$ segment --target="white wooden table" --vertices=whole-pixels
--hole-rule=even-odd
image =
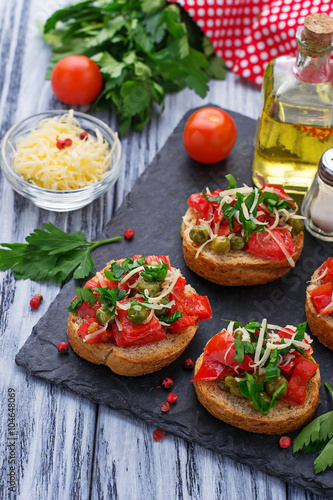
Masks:
[[[95,499],[144,500],[156,499],[291,500],[314,500],[319,498],[300,489],[169,434],[159,443],[152,441],[153,428],[144,423],[122,415],[105,407],[96,405],[67,391],[30,376],[15,364],[15,356],[30,334],[33,326],[45,312],[59,291],[59,287],[51,284],[40,284],[29,281],[15,281],[10,272],[0,273],[1,283],[0,308],[0,378],[2,401],[0,407],[1,443],[0,466],[1,474],[0,499],[41,500]],[[25,237],[44,222],[51,222],[67,231],[82,230],[91,241],[98,235],[120,205],[138,177],[147,167],[185,113],[192,108],[210,103],[257,118],[259,103],[259,88],[229,73],[224,82],[211,82],[209,95],[203,101],[190,90],[167,96],[164,114],[154,117],[141,134],[130,134],[123,139],[124,167],[116,187],[88,207],[75,212],[58,214],[39,209],[15,193],[1,174],[0,180],[1,242],[23,242]],[[56,9],[67,4],[69,0],[0,0],[0,139],[10,126],[19,120],[32,114],[61,106],[53,96],[49,82],[44,79],[51,51],[42,39],[35,24],[36,20],[43,21]],[[13,443],[8,435],[8,389],[15,390],[15,421],[17,438]],[[36,292],[45,296],[41,307],[35,311],[30,310],[29,301]],[[13,465],[15,492],[9,490],[10,459]],[[114,115],[99,113],[99,117],[115,126]]]

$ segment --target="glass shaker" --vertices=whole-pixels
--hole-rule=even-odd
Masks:
[[[333,241],[333,147],[324,152],[319,162],[318,169],[312,184],[306,194],[303,201],[301,209],[302,215],[306,217],[305,222],[305,226],[312,235],[322,240],[329,241]]]

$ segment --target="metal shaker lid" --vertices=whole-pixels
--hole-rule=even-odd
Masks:
[[[318,174],[322,181],[329,185],[333,187],[333,148],[331,148],[324,152],[320,160],[318,168]]]

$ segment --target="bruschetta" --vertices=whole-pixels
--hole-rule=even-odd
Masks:
[[[333,351],[333,257],[330,257],[315,271],[311,279],[310,285],[307,287],[306,296],[306,305],[305,305],[307,320],[312,334],[316,336],[321,343]]]
[[[211,318],[212,312],[208,298],[197,294],[191,286],[187,284],[180,271],[171,266],[168,256],[149,256],[137,255],[133,257],[111,262],[85,285],[84,289],[76,288],[77,295],[70,304],[67,328],[67,335],[71,346],[78,355],[93,363],[106,365],[115,373],[126,376],[138,376],[154,372],[168,365],[181,355],[194,336],[201,321]]]
[[[319,404],[320,371],[312,356],[311,339],[305,332],[306,323],[299,324],[297,328],[290,326],[282,327],[267,324],[266,318],[260,324],[254,321],[244,326],[235,322],[230,322],[227,329],[222,330],[207,343],[202,354],[196,362],[193,382],[196,393],[201,404],[215,417],[227,423],[247,431],[274,435],[286,433],[297,429],[312,420]]]
[[[296,202],[286,194],[281,186],[264,185],[262,189],[245,186],[237,188],[235,180],[231,175],[227,175],[230,184],[225,190],[218,189],[212,192],[207,189],[199,193],[192,194],[187,201],[189,207],[183,219],[181,229],[184,258],[187,266],[200,276],[217,284],[228,286],[241,286],[263,284],[273,281],[282,276],[295,266],[303,247],[304,236],[302,216],[296,214],[298,209]]]

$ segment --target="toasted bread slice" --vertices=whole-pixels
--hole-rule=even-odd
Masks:
[[[319,273],[317,269],[312,276],[310,285],[307,287],[306,294],[306,300],[305,307],[307,319],[308,324],[312,334],[316,336],[321,343],[333,351],[333,316],[329,314],[324,315],[318,314],[312,302],[309,292],[315,288],[322,283],[319,279]]]
[[[248,405],[247,400],[233,395],[220,389],[217,381],[205,381],[199,380],[193,382],[197,396],[201,404],[215,417],[229,424],[250,432],[274,435],[279,435],[293,431],[298,429],[313,419],[319,403],[320,374],[319,368],[307,385],[307,392],[304,406],[293,405],[280,400],[275,404],[266,417],[254,410]],[[195,366],[195,374],[197,373],[202,363],[204,354],[202,354],[198,359]]]
[[[196,259],[196,255],[199,245],[190,239],[189,234],[191,227],[196,224],[197,217],[193,208],[189,208],[184,216],[181,228],[181,235],[183,239],[183,250],[185,262],[190,269],[200,276],[210,281],[220,285],[229,286],[246,286],[264,284],[275,280],[286,274],[292,267],[287,260],[280,262],[256,256],[244,250],[232,250],[224,254],[218,255],[212,250],[210,242],[204,247]],[[297,249],[292,256],[295,263],[300,256],[303,247],[304,237],[304,233],[300,232],[294,239]]]
[[[77,313],[70,313],[68,318],[67,327],[67,335],[71,346],[78,355],[90,362],[97,364],[103,364],[107,366],[115,373],[126,376],[139,376],[155,372],[170,364],[181,355],[194,336],[199,326],[198,322],[193,326],[188,327],[186,330],[176,333],[168,333],[165,339],[161,341],[140,346],[124,347],[120,347],[113,343],[102,343],[92,344],[85,342],[78,335],[78,329],[85,319]],[[186,289],[195,293],[195,290],[187,283]],[[110,263],[100,272],[103,276],[105,269],[109,269]],[[92,278],[98,285],[98,279],[97,275]],[[125,259],[121,259],[116,262],[120,263]]]

